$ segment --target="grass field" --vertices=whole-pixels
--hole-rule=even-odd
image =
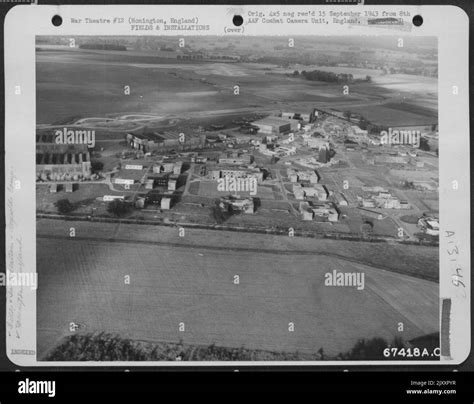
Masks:
[[[37,57],[37,123],[52,123],[73,116],[98,117],[114,113],[124,113],[132,111],[143,113],[152,112],[157,114],[189,111],[221,109],[223,104],[228,108],[240,108],[248,106],[248,98],[230,97],[225,93],[216,92],[214,86],[201,82],[202,76],[187,70],[179,70],[180,74],[176,75],[177,67],[168,65],[154,68],[142,68],[138,65],[130,63],[125,55],[114,55],[114,62],[105,63],[103,54],[83,54],[77,58],[77,52],[62,52],[38,52]],[[124,95],[124,86],[130,86],[130,95]],[[71,58],[70,53],[75,54]]]
[[[343,95],[339,84],[316,82],[274,73],[280,71],[277,65],[271,65],[264,70],[261,64],[241,63],[189,62],[151,56],[63,50],[58,51],[44,50],[37,53],[36,66],[37,88],[37,123],[54,123],[74,116],[89,117],[102,117],[106,115],[152,113],[157,115],[195,113],[202,111],[204,116],[209,112],[225,109],[229,111],[252,107],[267,108],[272,106],[309,109],[308,102],[318,107],[339,106],[343,110],[350,109],[349,104],[360,105],[361,114],[368,110],[372,115],[367,118],[376,122],[390,118],[390,114],[395,114],[395,119],[413,124],[416,114],[403,105],[392,109],[380,106],[374,111],[366,105],[391,97],[397,97],[401,91],[414,91],[414,84],[422,80],[423,86],[417,89],[418,97],[427,97],[428,104],[436,97],[426,93],[427,79],[416,76],[400,75],[392,77],[377,77],[377,83],[364,83],[352,85],[350,95]],[[240,85],[239,97],[233,95],[233,85]],[[130,95],[124,95],[124,86],[130,86]],[[419,112],[426,112],[421,104]]]
[[[132,226],[39,220],[38,225],[37,264],[40,282],[37,307],[38,350],[40,358],[61,338],[68,334],[69,322],[75,322],[88,332],[105,331],[140,340],[212,344],[223,346],[282,351],[314,353],[321,348],[329,354],[336,354],[351,348],[359,338],[383,337],[390,340],[397,335],[397,325],[401,320],[405,325],[404,339],[408,339],[438,331],[438,283],[432,282],[321,254],[330,250],[328,240],[321,240],[322,245],[317,248],[318,240],[291,239],[280,237],[221,232],[207,232],[204,240],[200,231],[187,229],[185,238],[178,238],[176,229],[151,226]],[[324,287],[324,274],[335,269],[344,272],[365,272],[365,289],[360,291],[350,287]],[[341,241],[332,249],[343,250],[354,258],[354,251],[364,252],[363,243],[356,243],[352,250]],[[77,238],[49,238],[53,235],[62,236],[71,226],[75,226]],[[169,242],[181,241],[183,246],[155,244],[161,240]],[[309,251],[304,254],[289,251],[296,245]],[[276,252],[252,250],[263,244]],[[288,322],[295,323],[295,332],[288,332]],[[178,332],[179,322],[185,322],[185,332]],[[240,276],[240,285],[233,284],[235,274]],[[125,275],[130,275],[130,284],[123,283]],[[403,266],[404,257],[400,256],[399,266]],[[420,249],[422,255],[428,252]]]
[[[432,114],[427,115],[426,109],[422,108],[423,114],[419,112],[420,107],[413,106],[411,111],[411,104],[390,104],[378,106],[372,106],[371,108],[363,107],[358,107],[348,108],[351,112],[360,114],[365,118],[371,122],[378,125],[394,126],[401,125],[430,125],[437,122],[437,116]]]

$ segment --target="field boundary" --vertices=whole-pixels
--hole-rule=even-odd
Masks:
[[[37,213],[35,218],[40,219],[62,220],[71,221],[82,221],[125,224],[152,225],[157,226],[190,228],[223,231],[239,232],[263,234],[288,236],[288,229],[268,228],[254,226],[250,227],[228,226],[220,224],[210,225],[185,222],[167,222],[162,220],[129,219],[79,215],[63,215],[55,214]],[[419,241],[401,240],[394,237],[386,236],[372,236],[366,238],[362,237],[359,234],[349,233],[311,232],[294,229],[294,237],[328,239],[374,243],[393,243],[407,245],[420,245],[430,247],[439,247],[439,243],[430,241]]]
[[[411,273],[378,263],[374,264],[359,259],[353,258],[332,252],[300,250],[289,249],[287,250],[280,250],[264,248],[236,247],[228,246],[225,249],[226,251],[252,253],[259,253],[275,255],[293,255],[316,256],[323,256],[366,266],[375,269],[381,269],[390,272],[438,283],[439,279],[436,277],[418,273],[415,272]],[[149,245],[156,245],[175,248],[181,248],[199,250],[204,250],[223,251],[222,247],[218,246],[198,244],[169,242],[118,238],[112,237],[104,237],[76,236],[72,238],[66,235],[37,234],[37,238],[76,241],[104,242],[130,244]]]

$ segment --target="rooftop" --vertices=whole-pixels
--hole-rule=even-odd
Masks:
[[[281,125],[287,125],[289,124],[288,120],[283,119],[276,117],[268,117],[253,122],[254,125],[272,125],[276,126]]]

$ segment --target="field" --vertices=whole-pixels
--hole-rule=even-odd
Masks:
[[[58,200],[68,198],[78,209],[82,205],[87,206],[98,202],[95,200],[105,194],[110,195],[120,195],[120,193],[110,190],[106,184],[80,184],[74,192],[70,193],[66,193],[63,186],[59,189],[57,193],[50,193],[48,184],[36,185],[36,205],[38,211],[47,211],[56,213],[57,211],[55,204]]]
[[[203,180],[198,183],[191,185],[194,188],[189,192],[193,195],[198,195],[203,197],[212,198],[218,198],[227,195],[236,193],[232,192],[226,192],[218,190],[218,181],[207,181]],[[258,185],[257,188],[256,194],[259,198],[272,200],[275,199],[275,192],[281,199],[281,194],[277,192],[273,191],[272,187],[268,186],[264,186]],[[250,191],[246,190],[241,190],[243,191],[236,192],[239,196],[244,197],[252,197]]]
[[[205,246],[198,230],[187,230],[185,238],[176,237],[176,229],[151,226],[133,226],[81,223],[40,220],[38,224],[37,265],[42,287],[38,289],[37,321],[38,331],[38,352],[41,357],[67,334],[70,321],[78,324],[87,332],[106,331],[137,340],[183,342],[193,344],[215,344],[221,346],[308,353],[313,353],[322,348],[330,355],[350,349],[359,338],[383,337],[390,341],[397,333],[397,324],[401,321],[405,326],[404,339],[410,339],[438,331],[438,283],[395,273],[328,255],[328,240],[322,240],[324,252],[319,253],[314,240],[293,240],[282,252],[278,247],[287,243],[270,236],[206,231]],[[324,286],[324,274],[335,269],[344,272],[365,272],[365,289]],[[76,240],[64,236],[72,224],[76,229]],[[308,249],[308,253],[291,252],[295,245]],[[288,332],[288,322],[295,323],[295,332]],[[185,332],[178,332],[179,322],[185,322]],[[233,284],[235,274],[240,276],[240,284]],[[357,251],[362,252],[361,243],[354,243]],[[125,275],[130,275],[130,285],[124,282]],[[166,240],[173,245],[160,244],[160,240]],[[343,248],[346,254],[352,255],[351,249]],[[219,245],[233,246],[219,249]],[[404,256],[411,254],[408,247]]]
[[[372,123],[378,125],[390,126],[407,125],[431,125],[437,122],[436,115],[434,118],[432,115],[420,114],[416,107],[409,104],[404,104],[403,111],[398,104],[392,104],[390,105],[386,105],[374,106],[370,108],[357,106],[349,108],[351,112],[360,114]],[[409,112],[411,108],[413,108],[413,112]]]
[[[350,93],[343,96],[340,84],[316,82],[286,75],[286,71],[274,64],[209,62],[192,62],[143,54],[130,55],[125,52],[94,52],[61,48],[55,51],[47,49],[37,52],[37,124],[62,122],[73,117],[94,118],[107,116],[152,114],[157,117],[166,116],[203,118],[217,112],[230,113],[242,110],[248,111],[295,108],[305,111],[312,107],[331,108],[342,111],[349,109],[358,112],[377,123],[383,123],[388,120],[401,124],[415,124],[421,120],[431,122],[436,114],[436,80],[419,76],[399,75],[381,76],[375,69],[371,74],[376,77],[372,83],[362,83],[351,85]],[[240,86],[239,97],[232,94],[234,85]],[[124,95],[125,85],[130,87],[130,95]],[[418,116],[420,111],[428,112],[430,116]],[[387,102],[391,102],[391,106],[383,106]],[[366,68],[361,72],[370,74]],[[313,67],[324,69],[324,65]]]
[[[201,82],[202,76],[183,69],[178,76],[176,66],[157,66],[149,64],[144,65],[129,63],[126,56],[114,56],[121,60],[105,64],[103,55],[86,53],[79,58],[75,56],[78,52],[45,52],[37,53],[37,123],[52,123],[72,116],[99,117],[109,114],[134,112],[162,114],[167,113],[176,114],[185,111],[192,111],[220,109],[222,105],[238,108],[246,106],[245,100],[237,98],[229,100],[228,94],[219,92],[211,85]],[[124,95],[124,86],[130,86],[130,95]],[[159,59],[160,64],[167,61]]]

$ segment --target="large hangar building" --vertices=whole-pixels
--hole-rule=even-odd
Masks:
[[[270,134],[274,135],[283,134],[291,131],[291,125],[288,120],[282,119],[275,117],[268,117],[251,123],[259,128],[259,134]]]

